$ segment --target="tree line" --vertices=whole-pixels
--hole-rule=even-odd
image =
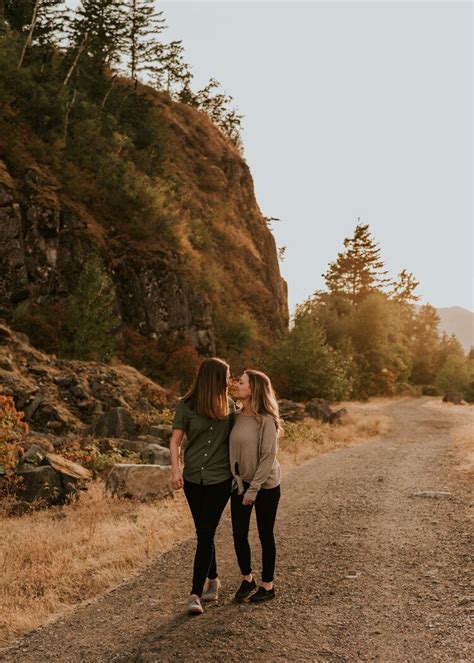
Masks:
[[[0,0],[0,29],[4,37],[11,31],[20,39],[16,62],[17,71],[39,62],[41,71],[45,73],[49,62],[61,55],[61,90],[69,92],[62,119],[64,140],[67,139],[68,125],[72,107],[79,102],[81,90],[94,90],[99,96],[100,109],[104,109],[109,102],[114,80],[122,74],[131,78],[136,94],[139,82],[145,82],[160,91],[165,92],[173,99],[193,106],[206,113],[217,127],[241,149],[241,115],[232,106],[233,98],[221,90],[218,82],[212,78],[206,86],[195,93],[192,88],[193,76],[190,65],[186,62],[184,48],[181,40],[164,41],[162,37],[167,25],[162,11],[157,11],[155,0],[83,0],[75,10],[68,8],[63,0]]]
[[[352,236],[344,239],[344,248],[323,275],[326,288],[316,292],[296,308],[292,327],[276,347],[266,362],[281,395],[298,400],[319,397],[335,400],[347,398],[365,398],[378,395],[413,394],[436,395],[452,390],[461,392],[467,400],[474,400],[474,350],[467,357],[456,337],[439,332],[439,317],[434,307],[429,304],[419,306],[418,282],[412,273],[403,268],[395,280],[390,277],[381,256],[381,249],[372,236],[369,227],[359,221]]]

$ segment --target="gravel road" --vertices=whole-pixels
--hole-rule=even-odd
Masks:
[[[384,413],[394,418],[390,432],[382,438],[321,456],[285,474],[277,526],[278,553],[276,583],[277,599],[259,606],[233,604],[232,595],[240,582],[233,551],[227,510],[217,536],[218,562],[223,585],[219,604],[209,607],[202,616],[190,618],[183,611],[189,585],[194,543],[192,539],[171,549],[137,577],[96,600],[81,606],[60,620],[29,633],[0,654],[0,661],[22,663],[97,661],[105,662],[264,661],[348,661],[473,662],[474,592],[472,522],[472,492],[456,471],[449,447],[450,428],[466,421],[467,408],[432,409],[427,399],[401,399],[385,405]],[[256,572],[259,568],[259,550],[254,522],[252,536]]]

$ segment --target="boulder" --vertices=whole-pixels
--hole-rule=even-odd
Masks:
[[[282,399],[279,402],[279,410],[281,418],[285,421],[293,422],[300,421],[304,419],[310,415],[305,411],[305,406],[301,403],[295,402],[290,400]]]
[[[159,499],[173,494],[173,490],[171,486],[171,466],[131,464],[117,464],[112,467],[107,477],[105,486],[106,491],[117,497],[123,497],[132,498],[144,501]]]
[[[160,444],[169,447],[169,443],[173,430],[171,425],[165,424],[158,425],[150,426],[149,435],[158,438],[161,440]]]
[[[442,402],[448,402],[456,404],[461,404],[463,398],[461,393],[453,391],[448,391],[445,395],[442,400]]]
[[[29,503],[36,503],[39,505],[51,505],[58,504],[64,501],[63,486],[61,475],[54,470],[50,465],[35,466],[30,464],[24,464],[17,472],[22,479],[22,482],[17,494],[19,498]]]
[[[330,418],[329,423],[333,425],[338,424],[338,425],[342,424],[342,420],[345,415],[347,414],[347,410],[345,408],[341,408],[334,412],[332,412]]]
[[[170,453],[169,449],[160,445],[156,444],[149,444],[140,452],[140,458],[143,462],[147,464],[158,465],[170,465],[171,462],[170,457]]]
[[[104,437],[122,438],[133,439],[137,432],[136,424],[127,410],[122,407],[115,407],[106,412],[90,427],[89,432],[97,436]]]
[[[328,403],[323,399],[315,398],[306,403],[305,410],[312,418],[328,423],[331,421],[331,417],[333,413]]]
[[[28,464],[36,466],[42,465],[46,456],[46,452],[43,448],[36,444],[32,444],[24,454],[22,457],[22,462]]]

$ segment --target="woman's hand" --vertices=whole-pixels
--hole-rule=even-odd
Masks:
[[[253,500],[245,496],[244,496],[242,500],[242,504],[245,506],[251,506],[254,502]]]
[[[183,479],[182,474],[179,470],[178,472],[173,472],[172,477],[171,484],[173,489],[176,490],[183,488]]]

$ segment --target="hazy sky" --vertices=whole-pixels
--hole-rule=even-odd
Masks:
[[[472,151],[472,5],[468,2],[252,2],[175,1],[158,3],[170,26],[162,38],[183,40],[188,62],[192,65],[196,88],[204,85],[211,76],[217,78],[243,114],[245,156],[253,174],[258,202],[264,214],[283,219],[273,227],[278,246],[288,246],[281,270],[288,283],[290,309],[323,285],[321,274],[342,248],[343,238],[351,234],[359,218],[369,225],[380,246],[388,269],[394,276],[404,268],[412,271],[421,283],[419,290],[424,300],[438,307],[457,305],[473,310]]]

